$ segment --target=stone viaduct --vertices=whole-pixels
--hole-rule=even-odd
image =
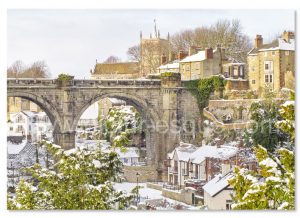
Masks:
[[[128,105],[132,105],[139,111],[146,126],[147,165],[152,166],[156,174],[156,179],[161,180],[165,170],[164,162],[167,158],[167,153],[173,150],[180,140],[192,143],[198,143],[197,133],[199,129],[200,118],[196,100],[182,84],[180,77],[178,74],[163,76],[160,80],[156,79],[126,80],[78,80],[62,81],[55,79],[7,79],[7,97],[20,97],[32,101],[41,107],[49,117],[54,127],[53,137],[56,144],[60,145],[65,149],[69,149],[75,147],[75,136],[77,124],[81,116],[88,107],[99,100],[108,97],[117,98],[125,101]]]

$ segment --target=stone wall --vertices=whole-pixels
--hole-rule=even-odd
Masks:
[[[233,90],[248,90],[249,88],[249,81],[244,79],[243,80],[235,79],[229,80],[231,79],[227,79],[226,81],[225,92]]]
[[[211,112],[218,120],[223,122],[222,120],[222,116],[229,114],[231,115],[232,119],[233,120],[229,123],[235,122],[239,123],[241,122],[245,122],[249,121],[249,110],[253,102],[257,102],[259,100],[255,99],[238,99],[234,100],[210,100],[207,108],[209,112]]]
[[[137,182],[137,178],[136,174],[139,173],[139,182],[148,182],[155,181],[155,180],[157,177],[157,172],[155,166],[124,166],[123,170],[124,174],[124,177],[127,182]]]
[[[147,183],[147,187],[150,188],[155,189],[161,191],[162,191],[162,185],[157,183]]]
[[[165,197],[170,198],[177,201],[182,202],[187,204],[192,205],[192,194],[196,195],[196,190],[190,189],[189,188],[183,189],[177,191],[175,190],[171,190],[163,188],[162,191],[162,195]]]

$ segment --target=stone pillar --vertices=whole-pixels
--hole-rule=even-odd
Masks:
[[[179,143],[180,139],[180,133],[178,125],[178,95],[179,89],[177,88],[181,86],[181,75],[178,73],[162,73],[161,76],[161,81],[162,103],[162,116],[161,125],[158,125],[162,128],[157,130],[159,132],[161,144],[159,146],[157,157],[158,167],[157,165],[159,179],[166,181],[167,179],[167,168],[164,164],[164,161],[167,160],[167,153],[172,151]]]
[[[75,131],[71,131],[69,132],[55,132],[53,133],[54,139],[54,143],[61,146],[64,150],[68,150],[74,148],[75,144],[75,136],[76,132]]]
[[[57,128],[54,132],[54,142],[59,145],[66,150],[70,149],[75,147],[75,143],[76,127],[73,122],[74,122],[77,112],[76,108],[76,104],[74,96],[74,91],[72,87],[74,84],[74,77],[70,77],[72,78],[64,81],[58,81],[57,83],[60,90],[60,109],[61,107],[60,113],[62,117],[61,120],[62,122],[59,128]]]

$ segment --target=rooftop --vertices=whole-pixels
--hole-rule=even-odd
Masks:
[[[249,55],[255,55],[259,52],[264,51],[273,51],[278,50],[291,51],[295,51],[295,39],[291,39],[288,41],[282,38],[279,38],[268,44],[263,44],[263,45],[257,48],[254,47],[248,54]]]
[[[228,180],[232,178],[233,176],[231,172],[229,172],[229,173],[223,176],[220,174],[217,175],[211,180],[203,186],[204,191],[205,191],[212,197],[216,196],[218,193],[229,186],[228,181]]]
[[[192,62],[201,61],[205,60],[206,58],[206,52],[207,51],[203,50],[195,54],[187,57],[180,61],[180,63]],[[213,54],[214,53],[218,50],[214,49],[216,50],[213,50]]]

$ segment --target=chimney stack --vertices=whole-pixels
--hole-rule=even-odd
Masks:
[[[262,46],[263,44],[263,40],[262,35],[256,35],[255,42],[255,48],[258,48]]]
[[[211,48],[207,48],[206,47],[205,52],[206,59],[213,59],[213,49]]]
[[[222,172],[222,176],[225,176],[228,172],[229,174],[229,172],[231,168],[229,161],[230,160],[222,160],[221,170]]]
[[[167,58],[165,54],[164,53],[161,57],[161,65],[163,65],[167,63]]]
[[[180,50],[182,51],[179,51],[178,56],[179,61],[180,60],[184,59],[187,55],[184,51]]]
[[[294,39],[294,33],[290,31],[284,31],[283,34],[282,38],[287,42],[291,41],[290,40],[290,39]]]

